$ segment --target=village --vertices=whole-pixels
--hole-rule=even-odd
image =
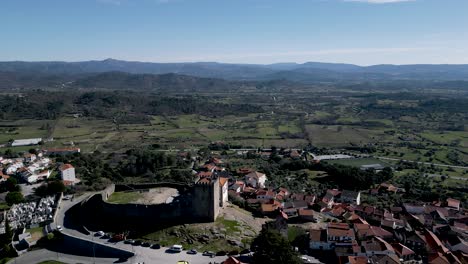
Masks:
[[[405,197],[405,188],[386,182],[381,183],[367,190],[351,190],[332,188],[316,193],[292,191],[282,186],[274,186],[270,183],[268,174],[246,167],[230,169],[229,157],[224,157],[217,152],[212,152],[205,162],[198,156],[189,157],[186,152],[179,152],[177,156],[193,161],[193,184],[216,184],[220,187],[212,189],[220,193],[213,196],[219,198],[219,206],[214,207],[216,217],[221,208],[234,204],[252,213],[255,218],[267,218],[280,233],[287,236],[288,227],[297,226],[305,229],[307,236],[307,248],[297,248],[303,255],[303,263],[327,263],[331,260],[343,263],[466,263],[468,259],[468,216],[460,201],[452,198],[426,203],[415,201],[382,208],[363,200],[363,195],[385,199],[391,196]],[[56,176],[68,189],[80,184],[72,164],[55,163],[51,155],[68,155],[80,152],[79,148],[65,148],[63,149],[45,149],[33,153],[27,152],[16,158],[0,158],[2,182],[6,182],[12,177],[28,185],[46,181],[57,169]],[[8,210],[3,211],[0,232],[6,233],[6,223],[13,229],[17,230],[17,239],[13,243],[20,254],[37,242],[28,230],[43,226],[43,233],[49,233],[56,229],[61,230],[61,226],[52,226],[58,206],[63,198],[63,193],[31,201],[13,204]],[[350,155],[310,155],[304,150],[283,150],[280,154],[283,158],[317,163],[329,159],[352,159]],[[379,170],[384,168],[377,164],[360,168]],[[272,155],[267,151],[258,151],[255,155],[264,156]],[[242,263],[234,256],[230,256],[228,261],[235,263]]]
[[[8,190],[7,196],[3,196],[7,201],[9,208],[0,212],[0,234],[4,234],[10,229],[15,231],[12,244],[19,254],[26,252],[27,249],[35,245],[41,237],[48,233],[52,233],[56,227],[50,226],[55,220],[57,209],[63,196],[62,193],[58,193],[48,194],[42,197],[35,195],[34,190],[39,186],[46,182],[53,175],[53,171],[56,170],[56,181],[61,183],[65,186],[71,187],[80,182],[75,176],[75,168],[70,164],[57,164],[48,156],[53,155],[64,155],[72,153],[79,153],[79,148],[67,148],[65,149],[46,149],[32,153],[28,152],[24,153],[16,158],[4,158],[0,156],[0,173],[1,179],[0,183],[4,186],[12,186],[13,190]],[[32,144],[30,140],[23,140],[21,144]],[[13,198],[9,201],[9,193]]]
[[[219,176],[221,205],[227,201],[242,206],[261,216],[274,219],[276,228],[283,234],[287,234],[287,225],[291,226],[314,223],[306,230],[308,235],[308,248],[303,251],[318,259],[330,253],[334,254],[333,262],[354,264],[379,263],[466,263],[468,259],[468,216],[460,201],[452,198],[431,203],[414,202],[383,208],[361,202],[361,195],[365,194],[384,199],[392,195],[405,196],[405,189],[388,183],[382,183],[372,189],[359,191],[336,189],[329,189],[322,193],[313,193],[291,192],[282,186],[272,186],[268,184],[268,174],[242,167],[232,172],[227,172],[221,159],[213,157],[200,167],[197,173],[198,181],[208,182]],[[293,159],[305,159],[299,151],[293,150],[283,154]],[[347,155],[339,158],[352,158]],[[329,156],[321,158],[337,158]]]

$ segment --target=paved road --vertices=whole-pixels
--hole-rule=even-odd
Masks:
[[[438,163],[422,162],[407,160],[403,159],[391,158],[386,157],[374,156],[376,158],[386,160],[396,161],[400,161],[414,163],[426,165],[431,165],[441,167],[446,167],[462,169],[468,169],[468,166],[461,166],[442,164]]]
[[[8,264],[33,264],[49,260],[54,260],[66,263],[74,263],[72,264],[79,263],[87,264],[96,263],[101,263],[105,264],[110,263],[115,263],[116,259],[108,258],[96,258],[81,256],[67,254],[59,253],[45,249],[40,249],[42,250],[37,250],[29,252],[18,257],[8,262]]]
[[[180,260],[185,260],[192,264],[206,264],[210,262],[215,262],[220,263],[228,257],[220,257],[210,258],[199,254],[195,255],[191,255],[184,252],[174,254],[172,253],[166,253],[167,248],[155,249],[129,245],[122,242],[114,243],[109,242],[103,239],[97,238],[92,234],[87,235],[75,230],[66,228],[66,225],[62,224],[64,223],[65,212],[75,205],[92,196],[95,193],[90,193],[74,198],[73,202],[69,200],[63,200],[57,214],[56,225],[60,225],[65,228],[62,232],[68,235],[95,243],[135,253],[135,256],[121,263],[137,263],[141,262],[148,263],[176,263]],[[96,261],[96,263],[101,263],[100,261]],[[76,263],[75,261],[70,263]]]

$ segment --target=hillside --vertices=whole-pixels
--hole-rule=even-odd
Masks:
[[[82,88],[94,88],[103,89],[126,90],[164,91],[177,91],[181,92],[196,91],[203,91],[218,90],[229,91],[239,86],[238,84],[220,79],[206,78],[200,78],[191,76],[175,74],[171,73],[158,75],[150,74],[133,74],[121,72],[107,72],[79,79],[72,83],[71,87]]]
[[[311,62],[301,64],[293,63],[279,63],[266,65],[256,64],[233,64],[210,62],[180,63],[158,63],[126,61],[111,59],[99,61],[65,62],[26,62],[20,61],[0,62],[0,71],[7,72],[13,72],[25,74],[70,75],[111,72],[115,71],[139,74],[162,74],[173,73],[201,77],[234,80],[266,80],[283,79],[307,83],[349,80],[439,80],[468,80],[468,65],[431,65],[427,64],[411,65],[383,65],[361,66],[351,64]]]

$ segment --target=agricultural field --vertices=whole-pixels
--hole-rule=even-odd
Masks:
[[[102,97],[107,100],[106,93],[91,95],[96,105],[86,105],[88,113],[96,107],[97,115],[79,115],[69,113],[79,112],[80,105],[72,105],[67,113],[50,120],[38,119],[0,120],[0,144],[6,144],[9,140],[35,137],[54,138],[49,142],[45,142],[43,147],[77,146],[85,153],[97,151],[104,153],[124,152],[129,149],[156,145],[163,149],[200,149],[213,142],[224,142],[232,147],[253,148],[266,147],[302,148],[308,145],[338,151],[371,147],[374,156],[456,165],[468,165],[468,126],[462,121],[467,119],[466,107],[448,92],[441,101],[439,91],[430,91],[423,94],[416,92],[369,92],[342,88],[334,90],[329,87],[315,87],[310,90],[299,88],[286,93],[279,91],[264,92],[246,88],[239,93],[223,92],[197,94],[193,100],[204,106],[194,104],[191,111],[179,111],[179,105],[170,111],[165,110],[158,113],[136,109],[105,108],[95,101]],[[203,108],[207,104],[244,104],[242,108],[237,108],[236,113],[228,112],[215,114]],[[136,100],[140,103],[141,98],[122,94],[111,94],[118,103],[120,95],[126,101]],[[179,94],[174,98],[185,98],[182,104],[192,104],[191,97]],[[27,151],[30,146],[10,148],[16,152]],[[0,151],[4,151],[9,147],[0,147]]]

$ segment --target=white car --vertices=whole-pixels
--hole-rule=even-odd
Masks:
[[[57,229],[58,231],[62,231],[63,230],[62,226],[58,225],[57,224]]]
[[[99,231],[95,233],[95,236],[97,236],[101,237],[105,235],[105,233],[103,231]]]

